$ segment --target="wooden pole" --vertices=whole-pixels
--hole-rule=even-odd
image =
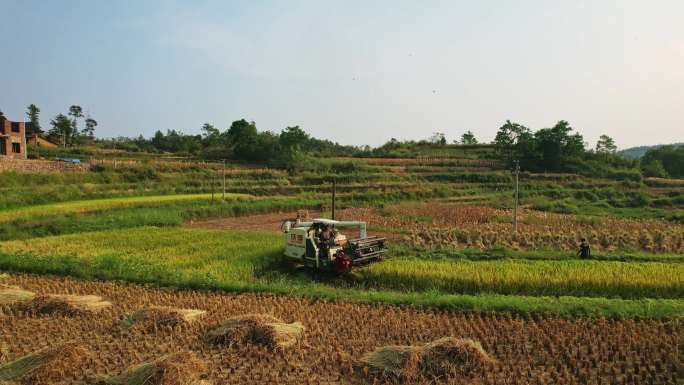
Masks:
[[[224,158],[223,163],[222,175],[223,179],[223,193],[222,198],[225,202],[226,186],[226,179],[225,170],[226,172],[225,166],[226,168],[226,162]]]
[[[215,174],[212,173],[212,176],[210,180],[211,199],[211,202],[213,205],[214,201],[214,190]]]
[[[519,161],[516,160],[515,163],[514,173],[515,177],[515,198],[513,214],[513,229],[514,233],[517,233],[517,213],[519,201],[519,174],[520,170]]]
[[[332,182],[332,203],[331,207],[332,215],[332,220],[335,220],[336,198],[336,179],[333,179]]]

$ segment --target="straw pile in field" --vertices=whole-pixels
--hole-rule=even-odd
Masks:
[[[38,315],[57,315],[72,316],[87,315],[99,312],[111,306],[111,302],[105,301],[100,297],[93,295],[87,295],[83,296],[75,295],[41,295],[34,298],[28,302],[20,304],[19,309],[25,312]]]
[[[31,300],[36,295],[30,291],[24,290],[16,286],[0,284],[0,305],[9,305],[14,304],[20,302]]]
[[[297,343],[302,337],[305,329],[300,322],[286,323],[272,316],[259,314],[248,314],[234,317],[228,319],[215,328],[205,334],[205,339],[211,343],[230,346],[234,345],[249,344],[256,344],[265,346],[272,349],[283,349],[291,346]]]
[[[128,368],[122,373],[116,376],[107,378],[99,381],[96,385],[195,385],[206,384],[199,378],[207,369],[206,365],[196,357],[195,353],[189,352],[183,352],[168,355],[152,362],[145,363]]]
[[[118,324],[125,330],[132,329],[147,331],[153,331],[165,327],[174,327],[180,325],[190,324],[202,317],[206,312],[202,310],[192,309],[183,309],[161,306],[152,306],[139,310],[131,314]]]
[[[80,364],[85,362],[88,354],[88,350],[74,342],[69,342],[57,346],[44,349],[31,353],[16,360],[0,366],[0,384],[12,383],[16,383],[24,385],[47,385],[63,381],[66,376],[77,374]]]
[[[361,358],[361,365],[368,374],[402,382],[420,378],[431,380],[439,377],[444,378],[470,378],[482,372],[489,363],[493,362],[478,342],[468,339],[462,339],[451,337],[445,337],[421,346],[389,346],[381,347]]]
[[[4,343],[0,342],[0,364],[8,360],[9,351],[7,347]]]

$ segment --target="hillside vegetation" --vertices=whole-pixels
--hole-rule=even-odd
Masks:
[[[510,121],[501,127],[494,144],[476,144],[473,136],[452,144],[439,134],[425,141],[391,141],[377,148],[345,146],[313,138],[295,126],[277,134],[256,131],[255,124],[238,120],[226,132],[206,130],[205,135],[158,134],[152,139],[96,140],[76,146],[50,150],[45,156],[81,157],[90,163],[90,171],[53,173],[0,172],[0,270],[69,275],[89,279],[113,279],[201,289],[262,292],[333,299],[397,303],[478,311],[547,312],[562,314],[665,318],[684,314],[684,257],[684,181],[665,175],[646,177],[643,163],[619,157],[607,137],[597,149],[588,150],[566,122],[535,131]],[[290,218],[299,210],[308,210],[324,217],[330,214],[332,180],[336,182],[337,218],[367,220],[370,232],[389,237],[389,259],[344,277],[322,277],[282,262],[283,243],[276,224],[259,224],[256,215],[273,213],[271,218]],[[203,229],[202,219],[215,220],[243,216],[250,227]],[[520,164],[518,231],[512,232],[514,165]],[[587,238],[594,249],[589,262],[576,257],[580,238]]]

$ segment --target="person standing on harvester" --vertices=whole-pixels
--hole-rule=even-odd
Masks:
[[[578,253],[578,256],[583,259],[587,259],[590,258],[591,254],[590,247],[589,243],[587,242],[585,238],[581,238],[581,241]]]

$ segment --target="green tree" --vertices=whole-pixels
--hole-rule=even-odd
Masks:
[[[461,136],[461,144],[467,145],[471,145],[479,143],[478,142],[473,133],[469,130]]]
[[[615,144],[614,140],[610,137],[604,134],[605,135],[601,135],[596,145],[596,152],[603,154],[615,154],[617,150],[617,146]]]
[[[211,124],[205,123],[202,127],[201,132],[202,130],[202,138],[206,141],[207,145],[215,144],[220,137],[220,130]]]
[[[227,140],[226,136],[222,134],[218,128],[211,124],[205,123],[202,127],[202,137],[201,142],[203,147],[202,156],[208,159],[212,159],[217,160],[221,159],[225,160],[233,157],[232,151],[226,142]]]
[[[27,127],[26,134],[28,136],[35,134],[42,134],[43,132],[41,128],[40,122],[39,118],[40,110],[35,104],[30,104],[27,108],[26,115],[29,123]]]
[[[583,137],[579,134],[570,135],[572,129],[567,121],[561,120],[553,127],[538,130],[535,134],[535,138],[537,153],[540,158],[540,162],[539,166],[546,171],[560,171],[567,160],[578,157],[585,152]]]
[[[310,137],[307,133],[298,126],[294,126],[292,127],[288,127],[282,130],[279,138],[279,142],[281,149],[287,151],[294,148],[301,148],[305,149],[308,148]]]
[[[4,122],[6,119],[6,118],[3,112],[0,109],[0,123]]]
[[[655,159],[642,167],[642,170],[645,176],[649,177],[668,178],[669,176],[663,165],[661,161],[657,159]]]
[[[234,154],[238,159],[249,160],[254,160],[257,156],[256,152],[257,138],[257,129],[255,123],[241,119],[232,123],[226,134],[228,144],[232,149]]]
[[[676,146],[668,145],[648,150],[641,159],[642,170],[643,169],[645,173],[648,169],[649,172],[662,167],[670,177],[679,178],[684,178],[684,146]],[[660,166],[652,164],[660,161]]]
[[[83,116],[83,111],[81,107],[77,105],[72,105],[69,109],[68,115],[72,117],[72,135],[73,137],[77,136],[78,132],[78,126],[77,122],[78,118],[82,118]]]
[[[271,131],[265,131],[257,134],[256,144],[255,147],[256,150],[254,154],[251,159],[252,160],[264,163],[270,161],[276,157],[280,147],[279,140],[279,136]]]
[[[494,141],[496,156],[503,161],[509,166],[513,166],[513,161],[517,160],[521,162],[521,167],[528,168],[534,162],[536,157],[535,150],[535,139],[530,129],[520,124],[507,120],[505,124],[499,128]]]
[[[92,140],[95,138],[95,128],[97,127],[98,123],[94,118],[88,117],[85,121],[85,127],[82,132],[84,136],[85,136]]]
[[[72,144],[73,140],[73,125],[71,120],[66,116],[62,114],[58,114],[50,123],[52,127],[48,132],[48,134],[52,141],[61,142],[63,145],[65,147]]]
[[[438,144],[443,146],[447,144],[447,141],[444,133],[436,132],[429,138],[429,142],[434,144]]]

